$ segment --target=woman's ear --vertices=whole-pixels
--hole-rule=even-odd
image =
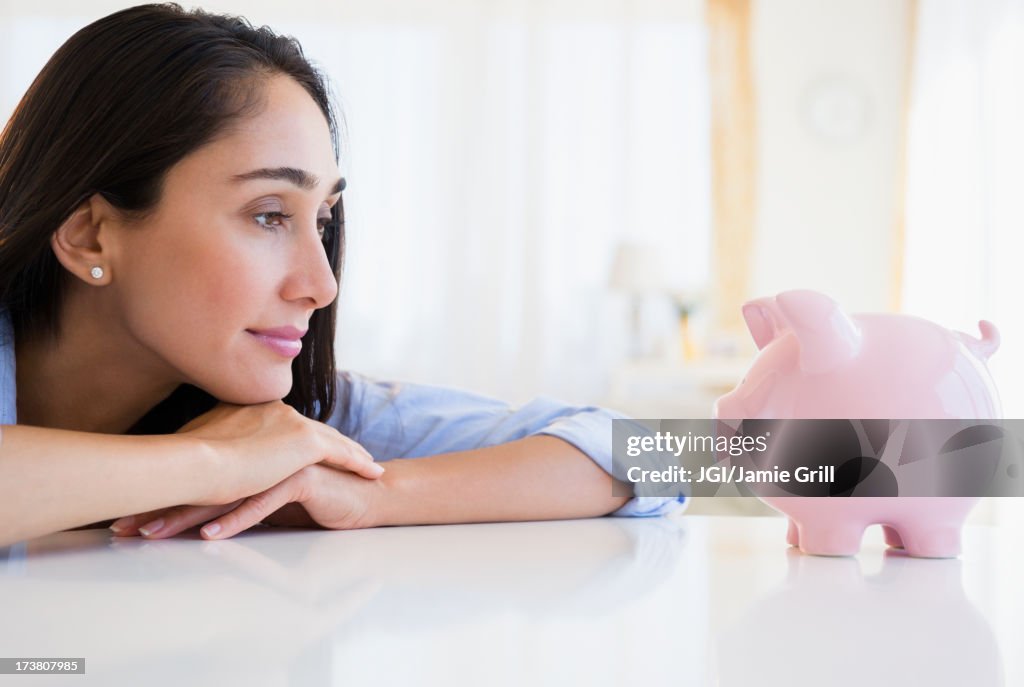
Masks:
[[[112,258],[116,250],[116,242],[113,229],[116,223],[121,221],[119,212],[97,192],[80,204],[50,237],[51,246],[58,261],[70,272],[89,284],[105,285],[110,283]]]

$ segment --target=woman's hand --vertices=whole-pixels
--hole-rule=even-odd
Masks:
[[[121,537],[140,533],[153,535],[172,524],[188,521],[190,526],[215,518],[242,504],[243,500],[290,479],[306,468],[321,463],[359,474],[359,479],[373,480],[383,474],[383,469],[361,445],[328,425],[305,417],[282,401],[240,407],[222,403],[182,427],[176,436],[190,437],[209,449],[214,458],[212,472],[197,477],[211,486],[207,496],[190,505],[167,508],[121,518],[112,524],[111,529]]]
[[[201,523],[208,523],[201,532],[205,539],[222,539],[230,537],[263,522],[277,526],[310,527],[318,526],[330,529],[355,529],[372,526],[373,495],[382,485],[350,473],[319,465],[304,468],[266,491],[223,505],[197,506],[181,506],[122,519],[113,524],[119,537],[140,533],[153,540],[170,537]]]
[[[219,507],[262,492],[298,473],[304,468],[322,463],[353,472],[372,481],[385,471],[362,446],[327,424],[305,417],[281,400],[262,404],[241,406],[222,403],[185,425],[177,434],[195,439],[210,449],[214,457],[215,473],[197,477],[210,483],[210,495],[193,505]]]

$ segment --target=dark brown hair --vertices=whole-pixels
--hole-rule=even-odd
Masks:
[[[260,83],[272,75],[285,74],[299,83],[320,107],[329,125],[336,159],[339,153],[338,129],[325,78],[305,57],[298,42],[237,17],[183,9],[174,3],[133,7],[104,17],[75,33],[53,55],[26,92],[0,136],[0,308],[8,311],[16,331],[57,338],[60,332],[59,314],[70,275],[57,260],[48,242],[51,234],[89,197],[97,193],[129,216],[141,219],[158,204],[166,172],[178,161],[216,138],[231,123],[258,110],[262,106]],[[337,401],[334,353],[336,301],[314,313],[300,354],[293,362],[293,387],[284,401],[306,416],[323,421],[329,417]],[[168,433],[215,405],[218,400],[202,390],[185,383],[128,431],[135,433]],[[340,279],[344,250],[344,214],[341,201],[335,205],[324,243],[335,277]]]

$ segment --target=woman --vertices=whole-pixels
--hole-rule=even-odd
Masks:
[[[389,525],[661,513],[683,500],[633,499],[612,495],[609,412],[539,399],[515,411],[491,399],[449,389],[383,383],[334,369],[335,306],[345,240],[337,130],[323,77],[305,60],[297,43],[239,19],[166,5],[147,5],[118,12],[81,29],[55,53],[18,105],[0,140],[0,426],[0,518],[0,544],[112,519],[115,534],[166,537],[203,522],[204,538],[226,538],[258,523],[349,528]]]

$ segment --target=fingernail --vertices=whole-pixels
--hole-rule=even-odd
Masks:
[[[205,536],[209,537],[213,537],[221,531],[221,526],[216,523],[210,523],[202,528],[201,532]]]
[[[129,527],[133,520],[133,516],[126,516],[115,521],[110,525],[109,529],[116,533],[120,533]]]
[[[149,536],[161,530],[164,526],[164,522],[162,519],[158,519],[138,528],[139,530],[144,536]]]
[[[378,476],[382,475],[385,471],[384,467],[375,463],[371,465],[371,469],[374,475],[380,477]]]

